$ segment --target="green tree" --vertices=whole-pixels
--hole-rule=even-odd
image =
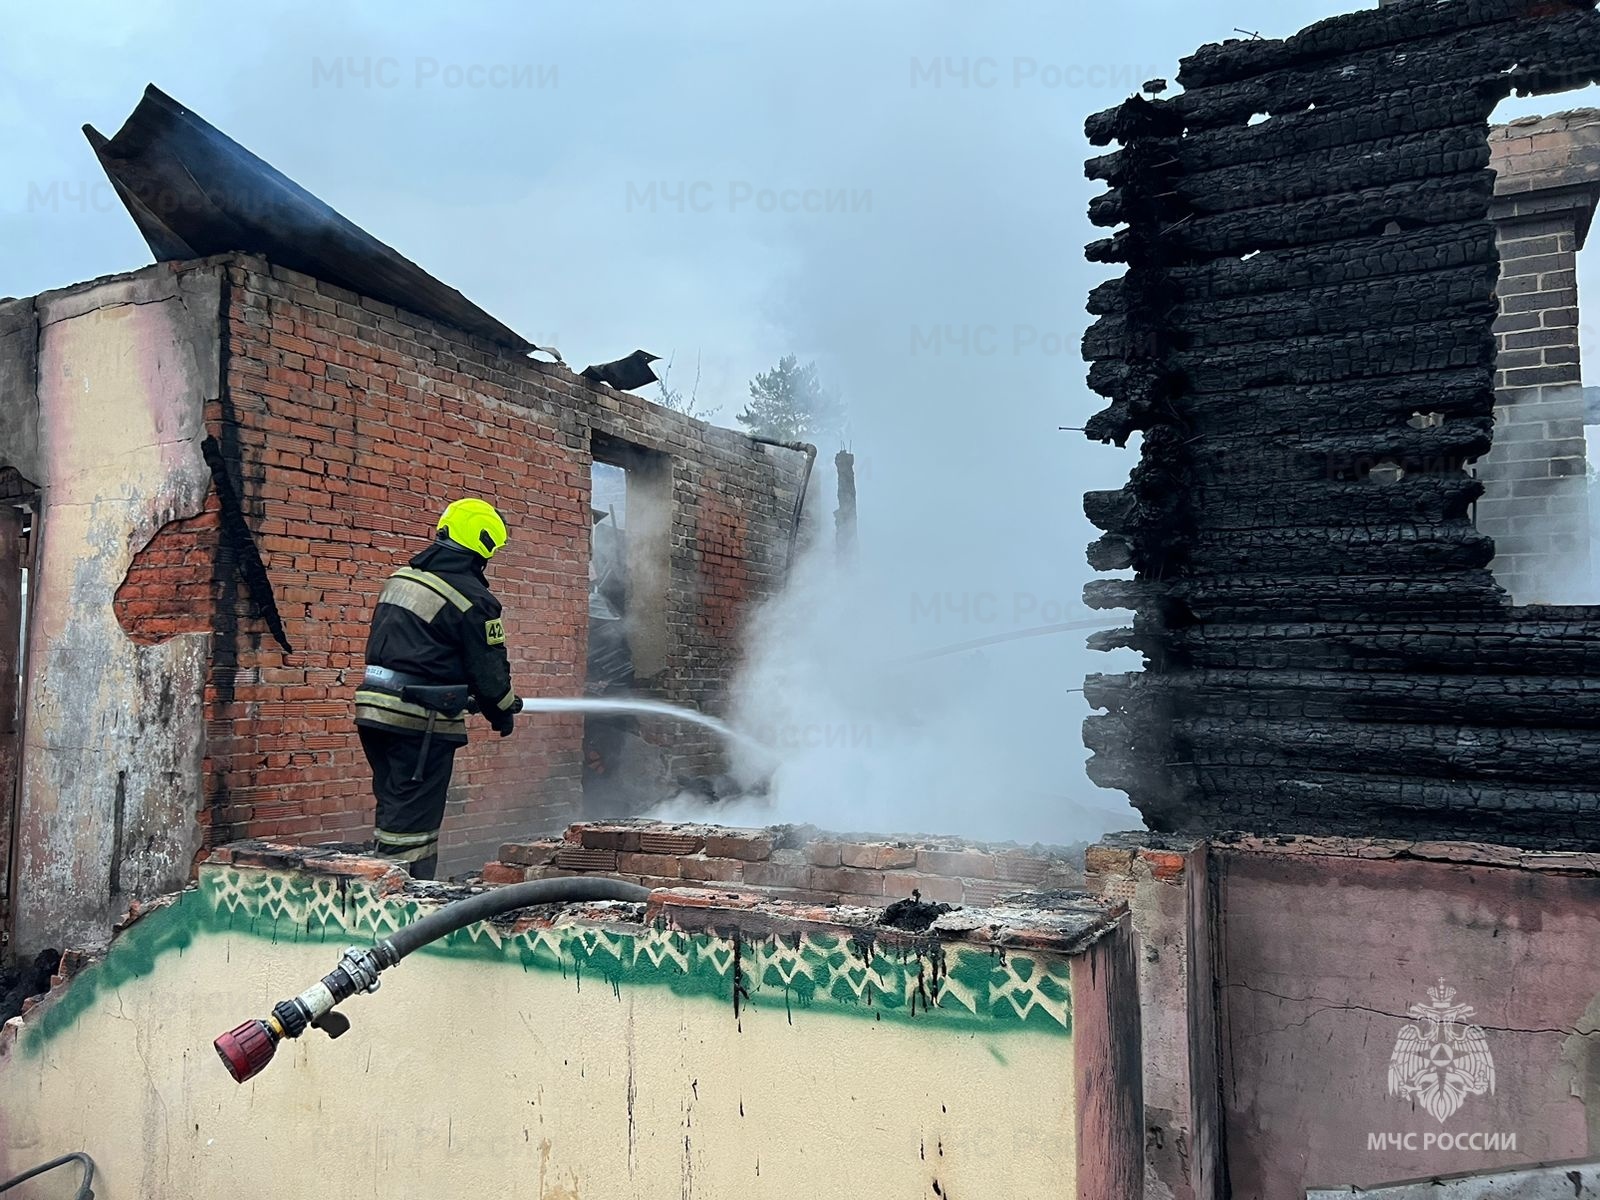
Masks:
[[[753,435],[788,441],[815,440],[841,436],[844,422],[844,406],[839,396],[822,384],[814,361],[800,367],[796,355],[784,356],[774,369],[758,374],[749,386],[751,401],[735,418]]]

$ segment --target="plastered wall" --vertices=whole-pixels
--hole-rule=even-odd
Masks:
[[[172,1197],[426,1194],[443,1197],[967,1197],[1135,1196],[1106,1184],[1137,1146],[1138,1126],[1085,1092],[1084,1073],[1101,1099],[1129,1072],[1106,1029],[1108,1008],[1128,1017],[1128,987],[1084,1002],[1086,1029],[1074,1021],[1079,999],[1132,965],[1116,929],[1073,958],[1059,951],[992,948],[799,922],[774,935],[770,912],[658,908],[645,924],[620,907],[509,928],[474,926],[386,973],[382,991],[346,1003],[354,1028],[336,1043],[314,1033],[288,1047],[253,1083],[234,1085],[209,1046],[213,1037],[326,973],[345,944],[365,942],[416,916],[418,892],[383,894],[389,882],[219,865],[203,867],[198,887],[132,925],[109,952],[14,1025],[0,1055],[0,1175],[77,1147],[97,1159],[101,1199]],[[1080,1171],[1079,1158],[1097,1160],[1093,1180]],[[1100,1150],[1083,1152],[1086,1129]]]
[[[1593,855],[1515,855],[1455,845],[1413,846],[1331,841],[1215,850],[1218,991],[1228,1176],[1238,1195],[1293,1195],[1306,1186],[1358,1185],[1600,1155],[1600,969],[1593,952],[1600,939],[1600,864]],[[1391,1068],[1407,1083],[1417,1078],[1400,1042],[1408,1024],[1419,1029],[1431,1055],[1446,1047],[1443,1106],[1430,1111],[1428,1094],[1391,1088]],[[1472,1010],[1437,1037],[1415,1011],[1434,1007],[1433,989],[1449,990],[1449,1002]],[[1494,1071],[1488,1090],[1469,1090],[1475,1075],[1462,1035],[1475,1025]]]
[[[1135,933],[1141,1007],[1145,1150],[1144,1200],[1208,1200],[1217,1194],[1216,1048],[1211,950],[1207,938],[1208,915],[1206,849],[1190,840],[1143,833],[1115,835],[1085,851],[1086,886],[1095,893],[1130,903]]]
[[[113,613],[113,597],[135,555],[165,524],[201,511],[210,482],[201,450],[204,405],[218,387],[220,275],[206,268],[185,273],[161,269],[42,295],[32,302],[31,347],[19,341],[31,329],[16,319],[7,350],[13,365],[32,359],[34,372],[6,371],[7,442],[0,457],[41,488],[40,551],[32,592],[28,687],[23,718],[17,839],[14,947],[26,953],[42,944],[100,945],[129,899],[177,888],[187,881],[196,849],[203,725],[201,698],[208,667],[208,638],[192,633],[147,646],[130,642]]]
[[[1592,951],[1600,936],[1600,858],[1592,854],[1520,851],[1481,844],[1333,838],[1242,838],[1196,843],[1144,834],[1111,838],[1088,852],[1088,884],[1131,901],[1145,1019],[1144,1068],[1150,1198],[1299,1197],[1309,1188],[1347,1189],[1600,1157],[1600,976]]]

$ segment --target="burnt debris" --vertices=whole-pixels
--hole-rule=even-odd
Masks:
[[[17,963],[0,971],[0,1025],[20,1014],[25,1001],[48,991],[53,977],[59,968],[61,956],[57,950],[47,949],[38,953],[31,961]]]
[[[906,931],[920,933],[927,932],[939,917],[954,910],[949,903],[934,903],[921,901],[921,891],[914,890],[911,896],[894,902],[887,906],[879,920],[880,925]]]
[[[1490,114],[1505,96],[1580,88],[1600,77],[1600,19],[1591,0],[1403,0],[1321,22],[1284,41],[1246,39],[1206,47],[1182,62],[1180,95],[1132,99],[1087,121],[1091,141],[1121,146],[1089,161],[1086,173],[1110,186],[1090,207],[1094,222],[1117,231],[1087,248],[1091,260],[1126,264],[1124,275],[1095,289],[1084,347],[1091,387],[1110,403],[1087,423],[1090,438],[1119,443],[1140,432],[1143,453],[1125,488],[1086,496],[1085,511],[1104,534],[1088,552],[1097,569],[1134,568],[1134,578],[1092,581],[1085,594],[1092,607],[1133,609],[1133,626],[1094,637],[1092,645],[1142,651],[1147,671],[1088,680],[1090,772],[1097,783],[1126,791],[1153,830],[1370,833],[1512,842],[1533,848],[1593,845],[1600,836],[1600,802],[1591,777],[1600,749],[1600,608],[1513,608],[1488,571],[1494,543],[1474,529],[1470,507],[1481,489],[1468,467],[1488,449],[1493,419],[1497,264],[1487,137]]]

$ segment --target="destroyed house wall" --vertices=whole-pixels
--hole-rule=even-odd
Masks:
[[[1472,527],[1469,508],[1482,489],[1464,467],[1489,451],[1493,429],[1497,261],[1487,134],[1494,106],[1512,91],[1570,91],[1600,75],[1600,22],[1590,0],[1405,1],[1324,21],[1284,41],[1254,39],[1206,47],[1182,62],[1180,95],[1130,101],[1088,119],[1090,141],[1122,147],[1089,161],[1088,174],[1111,185],[1090,207],[1095,224],[1122,229],[1089,247],[1090,259],[1127,267],[1090,296],[1097,319],[1084,340],[1091,387],[1111,402],[1087,423],[1090,438],[1120,443],[1140,432],[1141,458],[1124,489],[1087,494],[1086,513],[1105,534],[1089,550],[1093,566],[1134,572],[1087,585],[1089,604],[1135,611],[1132,627],[1092,638],[1098,648],[1133,647],[1146,656],[1144,673],[1089,679],[1091,776],[1128,794],[1154,830],[1386,831],[1556,846],[1592,841],[1600,830],[1591,766],[1600,743],[1600,610],[1514,608],[1488,571],[1494,541]]]
[[[596,437],[654,452],[670,465],[672,502],[666,662],[657,696],[704,711],[722,712],[746,608],[779,587],[801,458],[582,379],[563,367],[520,358],[443,326],[255,259],[239,258],[228,269],[226,391],[207,414],[261,560],[291,653],[284,653],[248,586],[219,606],[208,705],[207,820],[212,844],[242,835],[362,840],[371,835],[370,777],[350,723],[370,615],[381,580],[431,539],[433,522],[446,503],[460,495],[483,495],[502,509],[512,534],[489,568],[490,584],[502,601],[514,683],[521,695],[581,694],[587,629],[591,446]],[[444,831],[442,870],[480,865],[501,842],[532,829],[559,829],[578,815],[581,719],[540,714],[523,717],[512,739],[498,740],[477,720],[473,743],[458,757]],[[703,733],[667,726],[649,732],[671,751],[670,769],[691,774],[715,770],[718,750]]]
[[[370,615],[383,577],[427,543],[442,505],[462,494],[488,494],[511,520],[512,539],[489,570],[505,611],[514,682],[522,694],[580,694],[586,641],[590,445],[596,433],[653,451],[670,464],[672,499],[667,655],[659,697],[715,713],[736,663],[744,612],[780,585],[803,457],[690,419],[295,273],[232,255],[159,266],[0,306],[0,466],[41,488],[20,751],[12,913],[0,913],[14,949],[98,944],[127,905],[182,885],[201,846],[245,834],[362,842],[370,837],[373,799],[351,717]],[[505,742],[478,725],[473,744],[459,756],[445,826],[444,870],[478,867],[509,837],[563,827],[579,814],[580,719],[530,714]],[[666,725],[647,729],[683,773],[711,770],[717,747]]]
[[[169,891],[187,881],[200,840],[202,697],[209,662],[204,628],[193,626],[142,642],[129,639],[119,625],[116,598],[131,564],[164,527],[187,527],[202,515],[212,483],[205,455],[205,406],[219,394],[221,273],[213,263],[181,273],[165,267],[87,283],[0,306],[0,466],[18,472],[40,491],[35,521],[18,753],[0,783],[1,825],[16,851],[6,883],[14,907],[0,915],[11,951],[26,956],[47,945],[96,945],[132,900]]]

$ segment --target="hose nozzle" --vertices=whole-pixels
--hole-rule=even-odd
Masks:
[[[333,1008],[358,992],[375,993],[380,985],[379,974],[419,948],[475,922],[533,904],[599,900],[619,900],[638,903],[649,899],[649,890],[636,884],[614,879],[561,879],[530,881],[482,892],[451,904],[397,931],[394,935],[368,948],[348,948],[333,971],[295,998],[278,1003],[267,1020],[248,1021],[216,1039],[213,1045],[235,1081],[243,1084],[270,1063],[279,1040],[299,1038],[307,1028],[317,1028],[331,1038],[338,1038],[351,1027],[348,1019]]]
[[[280,1036],[263,1020],[250,1020],[215,1039],[214,1046],[227,1069],[236,1082],[243,1083],[259,1073],[272,1059]]]
[[[235,1081],[243,1084],[270,1063],[279,1040],[300,1037],[308,1027],[320,1029],[331,1038],[337,1038],[349,1029],[349,1020],[333,1010],[335,1005],[359,991],[372,992],[379,988],[378,972],[398,959],[387,951],[387,942],[376,948],[347,950],[334,971],[299,996],[276,1005],[268,1019],[248,1021],[215,1039],[214,1046]]]

